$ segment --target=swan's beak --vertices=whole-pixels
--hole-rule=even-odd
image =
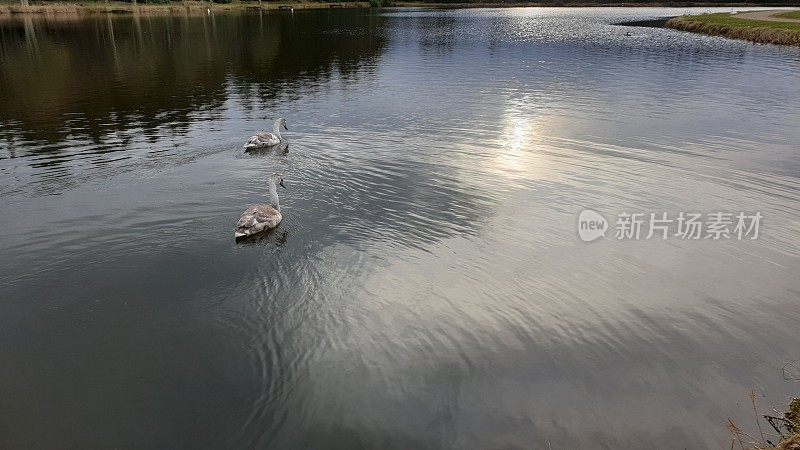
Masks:
[[[279,183],[279,185],[285,189],[286,189],[285,184],[284,186],[283,181],[282,179]]]
[[[283,125],[285,130],[288,131],[288,126],[287,128],[286,124]]]

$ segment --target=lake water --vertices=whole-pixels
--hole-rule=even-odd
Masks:
[[[4,17],[0,25],[0,448],[727,448],[731,442],[724,421],[730,417],[751,433],[756,432],[747,392],[755,388],[762,412],[784,407],[800,382],[784,380],[781,367],[800,358],[800,49],[758,45],[655,28],[620,27],[613,24],[707,9],[535,8],[450,10],[397,9],[158,16]],[[758,239],[616,239],[612,232],[589,244],[578,239],[577,216],[586,207],[599,212],[614,226],[619,213],[762,213]],[[268,174],[284,173],[283,224],[258,240],[237,244],[232,237],[237,218],[248,205],[266,201]],[[280,116],[288,121],[289,152],[242,153],[244,140]]]

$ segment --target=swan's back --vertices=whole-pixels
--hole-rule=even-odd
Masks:
[[[280,143],[280,139],[275,135],[271,133],[265,132],[259,132],[258,134],[251,136],[249,140],[244,144],[244,148],[247,149],[261,148],[268,147],[276,145]]]
[[[246,237],[263,231],[269,229],[273,228],[279,224],[282,219],[281,213],[271,205],[257,205],[249,208],[243,213],[237,223],[237,227],[235,233],[236,238]]]

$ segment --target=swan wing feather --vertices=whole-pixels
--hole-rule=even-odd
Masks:
[[[255,135],[251,136],[247,142],[244,146],[244,148],[259,148],[271,146],[279,144],[280,140],[277,136],[272,133],[266,132],[260,132]]]
[[[258,233],[267,229],[274,228],[282,219],[282,214],[271,205],[257,205],[249,208],[242,214],[237,224],[235,235],[237,237],[247,236]]]

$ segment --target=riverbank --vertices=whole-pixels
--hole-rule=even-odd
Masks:
[[[194,11],[198,12],[210,9],[214,11],[261,10],[287,10],[349,8],[370,8],[370,1],[345,1],[339,2],[307,1],[297,0],[293,1],[261,2],[256,1],[223,3],[216,3],[192,0],[160,4],[138,3],[112,1],[106,2],[60,2],[32,3],[26,7],[17,2],[0,2],[0,14],[82,14],[105,13],[148,13],[159,14],[182,13]],[[718,7],[722,6],[733,7],[764,6],[752,3],[740,2],[736,3],[678,2],[619,3],[581,2],[572,3],[514,2],[490,2],[437,3],[410,1],[391,2],[391,5],[397,7],[459,8],[516,7],[655,7]]]
[[[800,46],[800,20],[794,19],[796,11],[760,11],[762,12],[746,13],[740,15],[724,13],[720,14],[710,14],[695,16],[683,16],[670,19],[666,23],[666,27],[679,30],[748,41],[759,43]]]

